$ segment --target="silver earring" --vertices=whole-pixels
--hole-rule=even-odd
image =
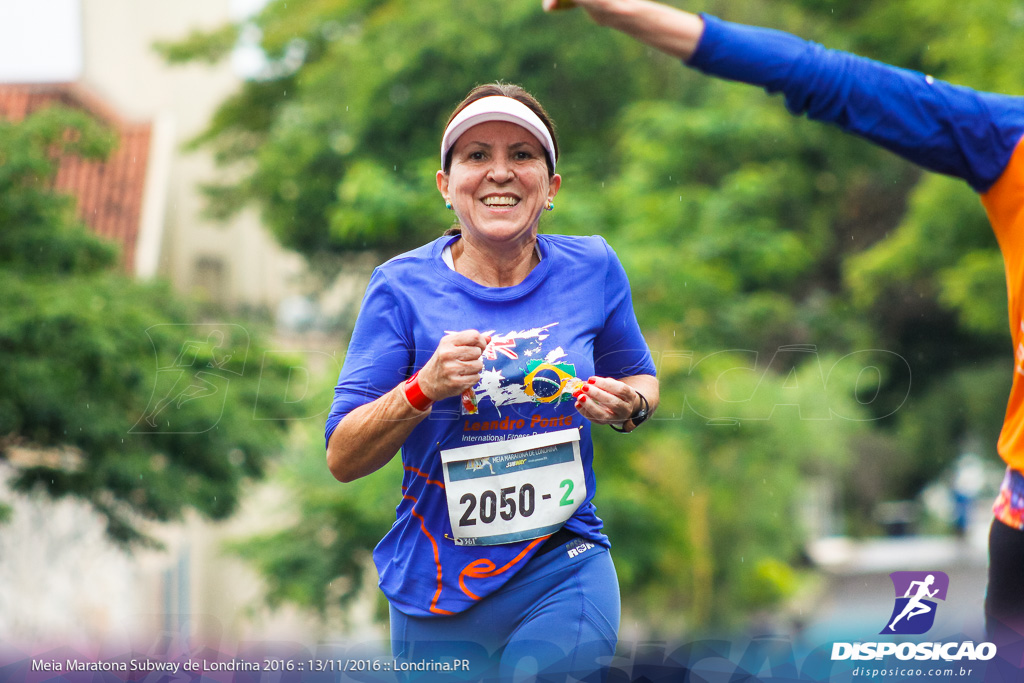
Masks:
[[[554,207],[554,202],[549,200],[549,201],[546,207],[546,210],[551,211],[553,211]]]
[[[453,206],[450,201],[446,200],[445,203],[445,208],[448,210],[452,210],[453,208]]]

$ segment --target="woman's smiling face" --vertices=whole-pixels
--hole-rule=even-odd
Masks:
[[[459,137],[452,149],[452,160],[449,173],[437,172],[438,191],[451,203],[467,237],[481,239],[492,243],[517,242],[525,235],[535,233],[541,213],[560,188],[560,176],[549,174],[544,147],[530,131],[514,123],[502,121],[490,121],[473,126]]]

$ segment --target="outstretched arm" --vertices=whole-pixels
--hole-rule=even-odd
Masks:
[[[824,47],[783,32],[731,23],[708,15],[700,16],[646,0],[572,0],[599,23],[611,27],[686,61],[688,65],[710,75],[760,86],[770,93],[783,93],[790,112],[839,126],[842,130],[865,138],[925,168],[964,179],[978,192],[986,192],[1001,175],[1024,132],[1024,98],[984,93],[946,83],[921,74]],[[560,0],[545,0],[545,7],[553,6]]]
[[[599,24],[618,30],[670,55],[686,60],[694,53],[702,35],[704,26],[700,16],[665,5],[647,0],[544,0],[544,8],[549,11],[577,6],[581,7]]]

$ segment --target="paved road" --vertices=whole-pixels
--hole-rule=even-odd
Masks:
[[[832,539],[816,545],[812,552],[825,572],[826,582],[804,634],[811,641],[866,639],[882,630],[892,610],[895,596],[889,573],[902,570],[944,571],[950,579],[947,599],[938,605],[935,622],[928,636],[937,640],[958,635],[979,638],[983,635],[983,604],[987,573],[986,524],[980,520],[966,538],[913,536],[898,538],[875,539],[855,542],[842,539]]]

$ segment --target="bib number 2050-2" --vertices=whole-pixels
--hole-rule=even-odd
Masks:
[[[442,451],[447,499],[455,543],[462,545],[491,545],[535,538],[552,533],[568,520],[586,497],[586,485],[580,455],[578,429],[560,431]]]

